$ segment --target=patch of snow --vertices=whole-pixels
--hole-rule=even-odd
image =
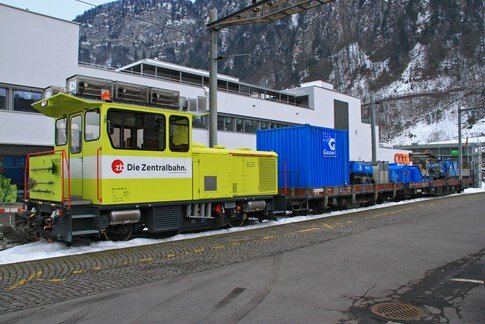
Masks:
[[[291,23],[290,28],[295,29],[298,27],[299,14],[295,14],[291,16]]]
[[[431,11],[429,7],[425,10],[420,10],[418,13],[417,22],[416,20],[417,29],[417,33],[419,33],[424,29],[426,25],[430,20],[431,15]]]
[[[432,143],[442,144],[453,143],[457,143],[458,133],[458,124],[456,111],[458,107],[451,107],[447,110],[443,111],[443,116],[435,122],[429,124],[424,120],[417,121],[415,124],[409,127],[401,134],[397,136],[390,141],[390,144],[395,145],[410,145],[413,143],[423,144]],[[465,143],[467,136],[469,139],[469,143],[485,142],[485,137],[481,135],[485,134],[485,118],[478,120],[471,128],[462,128],[462,142]],[[462,123],[465,119],[462,115]]]
[[[157,239],[139,238],[128,241],[118,242],[105,241],[101,242],[93,242],[88,246],[76,246],[68,247],[64,244],[59,242],[51,243],[43,240],[23,245],[16,246],[2,251],[0,251],[0,264],[6,264],[65,256],[97,252],[107,250],[120,249],[130,247],[139,246],[190,239],[208,236],[221,235],[233,232],[246,231],[257,229],[263,227],[279,226],[280,225],[330,217],[346,214],[354,213],[366,210],[385,208],[392,206],[408,204],[433,199],[445,199],[450,196],[445,197],[427,198],[420,198],[398,202],[359,208],[343,211],[338,211],[317,215],[290,217],[280,219],[277,221],[265,221],[259,224],[242,227],[209,231],[199,233],[185,234],[179,234],[172,237],[161,239]],[[469,194],[485,192],[485,184],[482,184],[482,188],[472,188],[464,190],[464,194]],[[450,195],[455,196],[460,194]]]

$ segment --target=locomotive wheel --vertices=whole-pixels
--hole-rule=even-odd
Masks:
[[[235,213],[233,214],[228,216],[228,223],[229,227],[238,227],[243,226],[247,218],[247,214],[245,213]]]
[[[133,226],[131,225],[114,225],[116,226],[111,226],[107,228],[104,232],[104,236],[106,240],[115,241],[126,241],[130,239],[133,232]]]

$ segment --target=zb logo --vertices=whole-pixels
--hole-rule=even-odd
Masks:
[[[117,159],[113,161],[111,166],[114,173],[119,174],[124,170],[124,165],[123,161]]]

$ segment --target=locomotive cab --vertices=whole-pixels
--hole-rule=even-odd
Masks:
[[[191,116],[183,113],[163,111],[143,107],[128,109],[121,104],[85,100],[64,94],[59,94],[49,99],[43,110],[40,104],[34,105],[45,114],[55,118],[55,143],[54,156],[59,155],[56,170],[64,171],[64,198],[68,197],[67,190],[72,200],[83,200],[90,204],[104,205],[140,203],[160,201],[160,197],[167,201],[191,199],[192,173],[191,138]],[[29,197],[54,202],[61,202],[59,192],[45,188],[31,191]],[[31,183],[37,186],[48,186],[50,182],[39,179],[39,173],[31,173]],[[30,157],[32,163],[42,157]],[[53,107],[51,114],[46,107]],[[67,106],[71,107],[70,111],[62,108]],[[65,179],[71,180],[69,185]]]

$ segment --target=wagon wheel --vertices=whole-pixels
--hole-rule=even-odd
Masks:
[[[104,236],[106,240],[115,241],[126,241],[130,239],[133,232],[133,225],[128,224],[130,225],[117,225],[108,227],[104,232]]]
[[[246,213],[233,213],[233,214],[228,216],[228,223],[229,227],[238,227],[243,226],[243,225],[247,218],[248,218]]]

